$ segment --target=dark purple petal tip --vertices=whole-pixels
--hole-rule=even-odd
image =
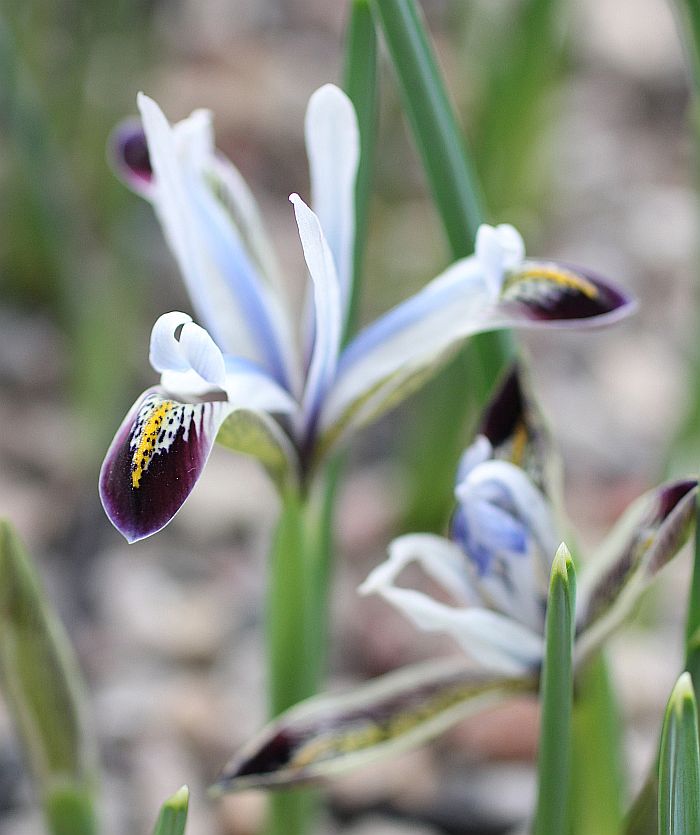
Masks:
[[[213,445],[216,433],[226,409],[226,403],[181,404],[167,398],[157,389],[151,389],[134,405],[114,438],[101,469],[99,487],[101,501],[109,519],[130,543],[149,536],[165,527],[184,503],[200,476]]]
[[[149,193],[153,180],[153,175],[146,137],[141,122],[136,119],[129,119],[119,124],[112,133],[109,141],[110,157],[117,174],[125,183],[137,193],[143,195]]]
[[[569,265],[543,261],[526,261],[521,269],[507,277],[502,292],[502,302],[510,308],[516,308],[527,320],[555,327],[591,327],[612,324],[630,315],[636,308],[636,302],[630,295],[589,270]]]
[[[511,439],[518,426],[524,419],[524,401],[518,365],[514,365],[508,373],[496,394],[488,405],[483,414],[480,431],[490,442],[495,448]]]

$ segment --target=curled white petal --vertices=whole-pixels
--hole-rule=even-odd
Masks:
[[[178,328],[192,321],[192,317],[185,313],[174,311],[159,316],[152,329],[150,341],[149,360],[152,367],[159,372],[175,371],[182,372],[189,370],[190,366],[183,355],[181,347],[175,335]]]
[[[389,558],[372,571],[359,589],[361,594],[380,593],[393,584],[405,567],[412,562],[418,562],[426,574],[438,583],[459,602],[465,604],[479,603],[479,598],[470,581],[468,562],[458,545],[443,537],[431,534],[409,534],[396,539],[389,545]]]
[[[519,265],[525,257],[525,249],[522,237],[514,227],[508,224],[501,224],[495,227],[482,223],[477,232],[475,250],[475,254],[482,267],[487,284],[495,299],[499,294],[505,273]]]
[[[551,563],[557,548],[558,534],[549,503],[523,471],[508,462],[490,460],[476,466],[458,485],[456,490],[465,531],[462,545],[477,566],[476,584],[488,605],[539,632],[544,624],[544,604]]]
[[[156,371],[184,373],[191,371],[198,375],[205,383],[221,388],[225,385],[226,372],[223,354],[207,332],[197,324],[193,323],[187,314],[172,312],[159,317],[152,330],[150,352],[151,363]],[[179,338],[175,333],[180,328]]]
[[[386,586],[377,592],[386,600],[405,615],[416,627],[424,631],[443,632],[453,638],[467,654],[484,665],[512,674],[519,674],[527,671],[538,664],[542,657],[542,637],[528,628],[501,614],[480,607],[458,608],[441,603],[419,591],[391,586]]]

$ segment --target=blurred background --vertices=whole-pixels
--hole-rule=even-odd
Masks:
[[[149,832],[161,801],[185,781],[193,791],[189,835],[254,835],[262,823],[264,799],[251,793],[209,803],[203,791],[233,750],[264,723],[263,604],[266,548],[278,508],[273,491],[256,464],[218,449],[187,505],[168,528],[153,539],[127,547],[101,512],[95,484],[103,453],[131,402],[155,377],[146,360],[150,327],[160,313],[190,306],[151,209],[120,184],[109,169],[104,148],[114,123],[133,113],[138,89],[155,97],[173,121],[202,106],[214,110],[218,145],[238,165],[259,200],[291,282],[300,282],[304,267],[287,194],[308,192],[302,121],[308,96],[323,82],[341,80],[346,4],[311,0],[59,0],[55,3],[2,0],[0,25],[0,512],[12,520],[37,560],[51,596],[76,645],[89,686],[104,772],[103,797],[106,834]],[[662,0],[548,2],[545,25],[526,0],[427,0],[422,4],[484,186],[492,219],[517,224],[533,253],[585,264],[632,290],[641,300],[637,317],[608,333],[525,336],[537,389],[564,453],[568,509],[584,547],[592,548],[630,500],[665,475],[697,468],[700,437],[691,419],[697,378],[698,279],[696,169],[684,57],[669,3]],[[534,799],[535,704],[524,700],[464,723],[427,748],[332,785],[325,831],[373,835],[507,832],[524,819]],[[447,641],[420,636],[382,603],[356,597],[355,587],[383,557],[386,543],[405,523],[406,461],[416,454],[413,419],[427,404],[423,394],[356,439],[340,499],[330,681],[336,688],[454,647]],[[362,308],[365,321],[424,284],[448,263],[448,250],[399,106],[391,68],[381,62],[381,112]],[[682,621],[690,560],[680,558],[613,647],[613,668],[627,723],[626,754],[638,782],[654,755],[662,706],[680,668]],[[42,829],[8,715],[0,699],[0,834],[33,835]]]

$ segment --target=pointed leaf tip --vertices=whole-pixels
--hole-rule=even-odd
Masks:
[[[670,702],[680,714],[683,708],[683,704],[688,701],[695,702],[695,694],[691,677],[689,672],[685,671],[679,677],[675,685],[670,698]]]
[[[163,805],[157,822],[153,831],[153,835],[184,835],[187,819],[189,800],[189,789],[187,785],[183,785],[180,789],[171,796]]]
[[[690,675],[686,672],[679,677],[670,697],[664,720],[659,758],[659,784],[658,829],[660,835],[679,835],[683,833],[700,832],[700,750],[698,738],[697,709]]]
[[[566,544],[562,542],[557,549],[552,566],[552,572],[560,573],[568,582],[570,570],[573,566],[573,560],[570,552]]]

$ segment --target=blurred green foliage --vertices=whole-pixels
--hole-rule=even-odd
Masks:
[[[123,387],[130,372],[129,362],[115,363],[114,359],[143,327],[137,301],[142,290],[143,264],[125,243],[123,227],[132,199],[110,171],[105,158],[106,140],[116,121],[134,109],[134,97],[152,52],[152,4],[129,0],[118,2],[66,0],[53,3],[6,1],[0,14],[0,109],[2,165],[0,172],[0,290],[4,304],[46,312],[66,333],[70,351],[71,389],[80,431],[75,433],[77,460],[92,469],[113,425],[100,419],[103,414],[118,414],[123,407]]]
[[[74,654],[64,630],[44,592],[33,564],[8,522],[0,521],[0,683],[44,807],[47,824],[52,835],[93,835],[98,831],[94,806],[97,769],[96,743],[84,707],[83,684]]]

